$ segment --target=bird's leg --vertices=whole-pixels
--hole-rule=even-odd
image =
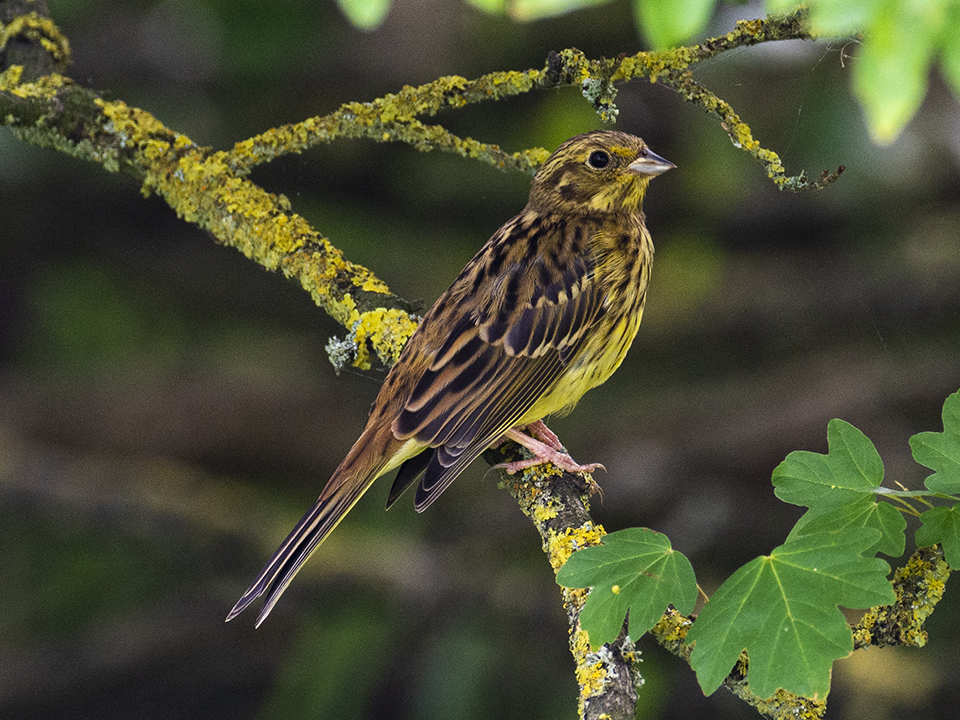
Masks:
[[[539,440],[516,428],[512,428],[505,433],[503,437],[514,441],[531,451],[535,457],[523,460],[500,464],[494,467],[505,469],[509,474],[545,463],[550,463],[563,470],[574,473],[592,472],[599,467],[605,469],[602,464],[596,463],[581,465],[575,462],[569,454],[565,452],[556,435],[545,426],[541,420],[526,427],[538,426],[533,429],[538,434],[545,430],[548,440],[552,438],[552,443]]]
[[[537,421],[529,424],[522,429],[523,432],[543,442],[554,450],[566,454],[566,450],[560,442],[557,435],[545,425],[544,421],[541,419]]]
[[[516,432],[532,439],[539,440],[552,449],[560,453],[567,454],[566,450],[555,433],[547,427],[542,419],[521,427],[515,428]],[[511,438],[508,434],[504,434],[497,439],[490,447],[495,449]],[[518,440],[516,441],[535,452],[537,452],[531,448]]]

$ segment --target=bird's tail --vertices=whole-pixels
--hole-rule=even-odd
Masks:
[[[230,621],[242,612],[259,596],[266,595],[264,604],[256,621],[257,628],[265,620],[284,591],[310,556],[356,503],[377,477],[385,472],[387,463],[382,460],[373,466],[363,462],[365,456],[369,458],[361,438],[331,478],[310,510],[302,517],[227,616],[226,621]]]

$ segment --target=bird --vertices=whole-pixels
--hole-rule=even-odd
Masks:
[[[649,181],[676,166],[653,152],[641,138],[620,131],[600,130],[574,136],[559,146],[534,175],[527,206],[492,235],[423,318],[381,386],[361,435],[328,481],[312,508],[302,517],[227,616],[229,622],[259,597],[266,595],[255,625],[261,625],[305,562],[377,478],[399,467],[387,501],[388,508],[415,483],[414,507],[419,513],[426,509],[478,455],[507,438],[522,444],[533,457],[501,465],[510,473],[548,461],[569,472],[592,472],[599,464],[577,465],[543,422],[543,417],[570,410],[585,392],[607,380],[623,361],[641,322],[654,254],[642,207]]]

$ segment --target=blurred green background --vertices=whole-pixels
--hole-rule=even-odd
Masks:
[[[384,372],[334,374],[323,349],[329,336],[344,334],[297,286],[223,248],[123,177],[24,144],[0,131],[0,716],[12,718],[573,718],[577,691],[560,597],[534,531],[480,462],[422,516],[405,501],[383,513],[388,484],[376,485],[306,567],[260,631],[249,614],[225,626],[224,616],[351,446]],[[645,318],[633,350],[615,378],[583,399],[573,414],[550,423],[578,459],[606,464],[594,516],[609,530],[641,525],[663,531],[691,560],[708,593],[739,565],[779,544],[802,511],[775,500],[770,472],[793,449],[825,452],[827,420],[841,416],[875,440],[890,480],[918,489],[927,473],[910,458],[909,435],[939,429],[944,397],[960,388],[960,108],[937,76],[918,116],[890,148],[871,145],[849,85],[855,42],[786,42],[729,53],[696,69],[697,78],[730,102],[792,172],[848,167],[841,181],[818,194],[781,194],[711,119],[660,85],[634,81],[619,92],[620,129],[638,134],[679,168],[654,180],[645,207],[658,254]],[[452,0],[396,0],[382,28],[368,34],[354,29],[330,2],[50,0],[51,12],[73,44],[75,80],[151,112],[198,143],[224,148],[255,133],[443,76],[542,66],[548,51],[576,46],[592,57],[642,50],[627,1],[521,26]],[[279,193],[354,261],[369,265],[405,298],[432,302],[486,238],[524,205],[530,178],[403,146],[345,141],[260,168],[253,179]],[[960,651],[957,592],[949,586],[924,650],[874,650],[837,663],[829,711],[832,718],[954,717],[959,698],[954,659]],[[552,147],[599,122],[574,88],[448,113],[436,118],[456,132],[509,148]],[[749,718],[757,715],[724,691],[704,699],[689,668],[645,639],[641,718]],[[721,34],[760,7],[722,6],[708,34]]]

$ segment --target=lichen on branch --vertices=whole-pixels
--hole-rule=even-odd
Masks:
[[[892,605],[873,608],[863,616],[854,628],[854,648],[859,649],[871,646],[883,647],[891,645],[924,646],[928,637],[923,625],[943,596],[946,582],[950,574],[950,567],[945,561],[942,546],[935,546],[916,550],[905,566],[896,570],[892,583],[897,600]]]
[[[763,148],[731,106],[695,81],[690,68],[725,51],[770,41],[814,39],[807,24],[807,11],[802,8],[786,15],[738,22],[734,31],[698,45],[591,60],[575,48],[549,53],[544,68],[490,73],[472,80],[457,76],[446,76],[417,87],[406,86],[398,92],[367,102],[349,102],[333,113],[278,127],[239,143],[225,155],[225,161],[236,173],[248,173],[256,166],[285,154],[296,153],[342,138],[366,138],[381,142],[403,142],[422,150],[442,150],[487,163],[505,170],[520,170],[532,174],[550,153],[541,147],[508,154],[496,145],[456,136],[440,125],[427,125],[417,118],[480,102],[501,99],[536,90],[576,85],[605,122],[613,122],[619,113],[615,103],[618,83],[640,78],[661,82],[675,90],[684,101],[696,104],[717,118],[737,148],[748,152],[765,166],[769,178],[781,189],[796,191],[819,189],[838,179],[844,168],[823,172],[816,181],[809,181],[804,171],[789,177],[776,152]]]
[[[803,9],[786,16],[740,22],[729,34],[691,47],[592,60],[574,48],[549,53],[543,69],[493,72],[472,80],[452,75],[367,102],[350,102],[328,115],[272,129],[220,152],[201,147],[165,126],[149,112],[101,99],[95,92],[75,86],[62,72],[70,62],[68,41],[46,15],[42,2],[0,22],[0,43],[38,51],[48,59],[31,67],[12,65],[0,69],[0,116],[23,140],[97,162],[110,171],[123,170],[141,181],[144,192],[160,194],[181,218],[198,225],[268,269],[277,269],[298,280],[324,310],[351,332],[337,347],[339,358],[360,367],[370,367],[367,338],[383,364],[392,364],[417,321],[413,307],[396,296],[369,270],[346,260],[338,249],[294,212],[286,198],[266,192],[246,179],[251,169],[272,159],[335,140],[364,137],[380,142],[405,142],[420,150],[445,150],[505,169],[533,173],[549,154],[543,147],[509,153],[496,145],[454,135],[440,125],[427,125],[419,118],[480,102],[501,99],[541,89],[575,85],[605,120],[615,119],[617,84],[641,77],[673,87],[685,101],[696,103],[718,118],[736,146],[760,160],[778,187],[795,190],[822,187],[836,179],[843,168],[810,184],[802,173],[788,178],[776,152],[763,148],[730,106],[694,81],[689,67],[727,50],[768,41],[811,38]],[[31,59],[38,53],[22,52],[18,55]]]
[[[574,551],[599,544],[606,531],[594,522],[590,514],[590,494],[595,491],[596,485],[570,473],[562,473],[551,466],[537,466],[517,475],[509,475],[501,471],[501,485],[509,490],[525,515],[532,521],[540,535],[543,549],[555,574]],[[613,642],[592,651],[587,633],[580,627],[579,618],[589,592],[585,589],[559,587],[570,630],[569,647],[576,663],[575,674],[580,689],[578,708],[579,718],[621,720],[634,718],[639,686],[643,683],[639,670],[639,654],[630,638],[624,632]],[[519,459],[518,446],[511,444],[485,453],[485,459],[494,465],[502,461]]]

